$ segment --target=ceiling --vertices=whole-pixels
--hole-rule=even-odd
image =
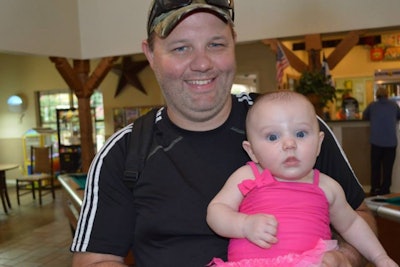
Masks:
[[[141,41],[146,37],[145,30],[147,12],[149,0],[34,0],[0,0],[0,50],[4,53],[22,53],[78,59],[88,59],[141,53]],[[235,0],[235,19],[239,42],[244,42],[272,38],[299,36],[315,33],[329,33],[347,31],[357,29],[391,27],[400,25],[400,17],[397,12],[400,8],[400,0],[337,0],[333,1],[323,0]]]

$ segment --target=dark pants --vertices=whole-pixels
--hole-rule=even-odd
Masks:
[[[382,195],[390,193],[391,180],[392,176],[392,171],[396,155],[396,147],[382,147],[376,146],[371,144],[371,194],[375,195],[378,194]]]

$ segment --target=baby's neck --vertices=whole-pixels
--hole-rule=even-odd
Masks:
[[[313,183],[314,179],[313,181],[314,173],[312,169],[311,171],[304,176],[297,177],[279,177],[273,174],[272,174],[275,179],[280,182],[291,182],[308,183]]]

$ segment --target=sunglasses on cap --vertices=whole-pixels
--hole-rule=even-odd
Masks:
[[[149,16],[147,28],[149,32],[155,19],[159,16],[165,13],[187,6],[193,3],[193,2],[198,3],[203,3],[220,8],[230,10],[230,15],[233,22],[234,18],[234,0],[204,0],[200,1],[186,0],[155,0]]]

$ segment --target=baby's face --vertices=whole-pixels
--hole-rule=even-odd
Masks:
[[[259,164],[264,168],[268,168],[274,176],[283,179],[299,179],[309,173],[312,168],[319,153],[320,147],[324,134],[320,132],[316,115],[313,107],[307,100],[302,98],[293,97],[289,99],[275,99],[263,101],[255,106],[249,119],[249,126],[247,132],[253,153]]]

